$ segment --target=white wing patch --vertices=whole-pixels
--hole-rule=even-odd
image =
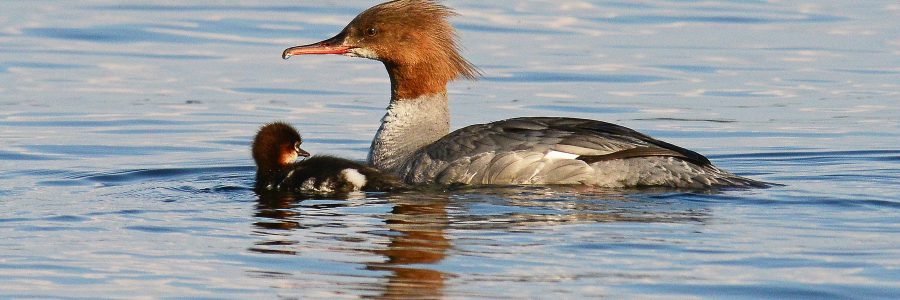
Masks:
[[[315,191],[322,193],[329,193],[334,192],[334,185],[331,178],[324,180],[317,190]]]
[[[564,152],[553,150],[548,150],[546,154],[544,156],[545,159],[575,159],[581,155]]]
[[[343,169],[340,173],[344,179],[353,184],[355,190],[361,189],[367,182],[366,176],[362,174],[357,170],[353,168],[346,168],[348,169]]]
[[[311,191],[316,190],[315,183],[316,178],[310,178],[308,179],[302,183],[300,189],[302,190]]]

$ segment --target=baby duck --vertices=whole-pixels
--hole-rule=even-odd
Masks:
[[[376,192],[399,191],[405,187],[396,177],[382,173],[375,169],[347,159],[322,155],[311,156],[308,152],[300,148],[302,137],[295,128],[285,122],[275,122],[262,126],[252,142],[252,154],[257,166],[256,181],[256,191],[285,191],[321,194],[339,194],[359,191]],[[306,160],[296,161],[300,157],[308,157]]]

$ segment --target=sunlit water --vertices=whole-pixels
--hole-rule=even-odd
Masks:
[[[461,13],[455,20],[468,58],[485,72],[483,80],[450,85],[453,127],[511,117],[553,115],[592,118],[618,123],[708,155],[716,164],[735,173],[786,185],[764,190],[690,191],[528,187],[455,189],[387,195],[358,195],[349,200],[295,199],[289,196],[260,197],[251,190],[254,172],[248,142],[260,124],[281,119],[297,125],[305,133],[307,150],[362,160],[387,104],[388,81],[378,62],[334,56],[279,59],[283,48],[329,37],[373,1],[275,1],[243,4],[211,2],[129,4],[110,1],[1,1],[0,6],[0,298],[387,298],[417,295],[426,298],[722,297],[727,298],[893,298],[900,292],[900,3],[885,1],[445,1]]]

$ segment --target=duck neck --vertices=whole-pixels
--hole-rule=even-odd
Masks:
[[[401,64],[397,64],[389,62],[384,62],[391,84],[391,98],[392,102],[408,99],[417,99],[423,96],[438,94],[446,94],[446,86],[449,81],[453,79],[456,75],[445,68],[440,68],[437,64],[431,63]]]
[[[397,99],[395,90],[394,97],[390,104],[372,143],[368,157],[368,163],[382,170],[397,173],[404,163],[412,157],[416,151],[424,146],[432,143],[449,133],[449,111],[447,95],[445,90],[437,93],[427,94],[410,99]]]
[[[264,190],[272,190],[277,189],[280,183],[279,179],[283,179],[283,178],[289,171],[289,167],[271,167],[265,168],[263,167],[259,167],[256,174],[256,188]]]

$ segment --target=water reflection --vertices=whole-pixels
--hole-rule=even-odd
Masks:
[[[693,195],[703,198],[708,195],[721,193],[716,190],[682,190],[655,188],[623,189],[607,189],[584,186],[521,186],[519,187],[484,187],[468,188],[459,191],[453,205],[461,205],[464,213],[453,217],[453,228],[479,230],[496,229],[509,231],[572,224],[624,222],[649,223],[678,223],[705,224],[711,217],[707,204],[700,201],[687,201],[683,198]]]
[[[271,230],[289,230],[301,228],[300,222],[296,221],[300,218],[300,213],[296,210],[290,209],[295,206],[296,199],[294,195],[286,194],[270,193],[272,194],[261,194],[257,206],[256,212],[254,216],[266,221],[258,221],[253,224],[261,228]],[[251,251],[268,252],[270,251],[259,248],[250,248]],[[263,245],[270,245],[269,242],[264,242]],[[292,252],[285,254],[294,254]]]
[[[410,195],[391,199],[394,206],[390,214],[385,217],[386,227],[392,232],[387,249],[373,251],[387,258],[384,263],[369,264],[366,269],[391,271],[380,298],[393,299],[408,299],[412,298],[433,299],[443,298],[444,281],[447,275],[440,271],[421,266],[435,265],[446,257],[446,252],[452,245],[445,235],[450,223],[446,209],[448,201],[447,197],[424,197],[420,195]]]
[[[388,271],[387,280],[377,289],[381,294],[372,298],[383,299],[407,299],[411,297],[428,298],[441,298],[446,273],[426,267],[438,263],[445,258],[446,252],[451,246],[445,232],[450,224],[446,208],[448,201],[448,195],[427,195],[411,193],[385,196],[392,208],[390,212],[382,217],[384,222],[382,228],[369,231],[376,235],[388,238],[388,242],[383,249],[365,249],[361,251],[385,257],[383,262],[366,263],[365,269],[372,271]],[[306,200],[307,196],[287,193],[268,193],[260,195],[255,216],[261,220],[253,224],[266,232],[256,232],[266,236],[266,240],[258,242],[248,250],[259,253],[297,255],[297,251],[288,249],[298,247],[299,241],[287,240],[291,235],[277,232],[287,230],[310,229],[316,226],[304,225],[302,221],[303,216],[298,208],[303,201],[322,201],[322,196]],[[353,217],[335,213],[335,208],[345,207],[352,202],[340,201],[328,201],[311,205],[303,205],[302,209],[320,211],[327,211],[330,217]],[[353,194],[348,197],[357,200],[367,200],[364,194]],[[338,224],[321,224],[325,226],[334,226]],[[353,243],[359,240],[347,239]]]
[[[499,232],[537,231],[563,225],[593,223],[660,223],[707,224],[711,216],[703,194],[696,191],[649,190],[645,189],[628,191],[599,189],[579,186],[563,187],[523,186],[519,187],[466,187],[457,189],[378,195],[357,194],[330,199],[285,193],[260,194],[255,213],[255,234],[264,237],[247,250],[256,253],[312,257],[325,264],[350,264],[360,266],[353,269],[368,271],[363,277],[380,279],[357,288],[377,294],[364,296],[379,299],[439,298],[446,297],[447,279],[464,275],[448,273],[438,266],[454,253],[484,259],[498,255],[513,255],[528,260],[529,253],[519,253],[500,242],[469,246],[467,236]],[[278,273],[278,278],[293,278],[298,281],[307,281],[306,276],[328,276],[336,274],[283,274],[282,270],[258,270],[255,274]],[[333,250],[349,256],[326,257]],[[699,201],[685,201],[686,193],[695,196]],[[341,272],[340,276],[361,276]]]

